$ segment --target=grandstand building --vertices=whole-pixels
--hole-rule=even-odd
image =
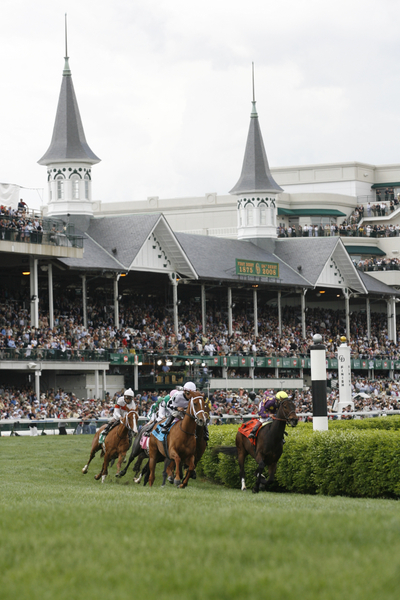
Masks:
[[[88,328],[87,299],[101,293],[107,299],[115,326],[120,328],[120,304],[136,297],[162,297],[173,318],[175,333],[179,330],[179,303],[195,298],[201,308],[202,331],[207,331],[207,302],[219,302],[225,316],[229,335],[233,333],[235,305],[245,303],[252,320],[254,338],[258,336],[258,310],[260,306],[275,306],[278,314],[278,330],[282,331],[282,308],[288,305],[298,307],[302,336],[306,336],[306,307],[324,304],[345,311],[345,332],[350,335],[352,310],[366,310],[368,336],[371,328],[371,310],[387,311],[388,339],[397,344],[396,309],[400,270],[363,272],[354,265],[354,257],[397,256],[399,237],[342,237],[331,228],[352,215],[358,206],[365,206],[364,216],[356,225],[380,224],[396,226],[400,222],[398,205],[391,210],[390,205],[400,191],[400,165],[381,167],[355,163],[276,169],[269,168],[254,97],[240,178],[227,196],[208,193],[203,197],[165,200],[155,197],[142,201],[106,204],[92,199],[91,183],[99,160],[86,141],[68,60],[66,56],[52,139],[49,148],[38,163],[47,168],[48,201],[43,211],[43,231],[20,235],[5,229],[0,241],[2,286],[8,290],[25,291],[28,298],[31,326],[39,328],[39,307],[47,306],[49,327],[54,328],[54,297],[66,290],[74,291],[82,301],[83,325]],[[98,354],[84,360],[58,355],[55,360],[48,352],[5,350],[1,354],[0,372],[30,372],[38,394],[44,377],[47,385],[68,387],[72,379],[82,395],[100,397],[110,386],[110,377],[115,377],[115,388],[121,387],[124,368],[131,367],[134,389],[140,389],[139,366],[146,359],[135,354],[116,357]],[[296,381],[279,377],[280,361],[273,366],[276,381],[258,379],[257,387],[303,386],[305,362],[295,365],[303,371]],[[215,357],[211,360],[202,358],[201,363],[221,366],[222,377],[211,385],[225,386],[231,357]],[[389,209],[373,215],[368,204],[378,202],[377,189]],[[253,355],[242,364],[251,372],[253,383],[257,361]],[[161,385],[176,383],[163,379]],[[388,369],[393,373],[396,366],[391,364]]]

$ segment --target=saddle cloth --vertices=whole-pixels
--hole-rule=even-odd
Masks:
[[[164,442],[164,440],[167,436],[168,435],[170,430],[175,423],[181,419],[174,419],[174,420],[171,425],[167,432],[164,433],[163,429],[162,431],[163,424],[158,424],[155,428],[151,433],[154,437],[159,440],[159,441]]]
[[[140,440],[140,445],[143,450],[148,451],[149,447],[149,443],[150,437],[148,436],[143,435]]]
[[[257,430],[255,439],[251,438],[250,440],[249,436],[253,429],[253,428],[259,420],[254,418],[255,419],[252,419],[240,426],[238,431],[247,438],[248,438],[250,442],[255,446],[258,435],[262,428],[271,422],[272,422],[272,419],[270,418],[266,421],[262,423],[258,430]]]

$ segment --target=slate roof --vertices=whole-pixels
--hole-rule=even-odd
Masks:
[[[85,162],[91,164],[95,164],[101,161],[92,151],[87,143],[81,119],[70,71],[67,58],[64,70],[52,138],[49,148],[42,158],[37,163],[44,165],[68,161],[75,162]]]
[[[301,272],[305,279],[315,286],[321,271],[335,249],[339,241],[339,237],[322,237],[318,238],[314,237],[306,238],[278,238],[275,248],[275,254],[294,268],[301,266]]]
[[[123,270],[128,270],[133,260],[146,240],[149,234],[161,217],[160,213],[148,215],[129,215],[114,217],[93,218],[84,236],[84,259],[60,259],[66,266],[77,268],[105,268]]]
[[[357,269],[358,272],[363,282],[369,293],[385,295],[392,296],[400,296],[400,292],[392,287],[380,281],[367,273]]]
[[[237,183],[230,191],[231,194],[237,194],[259,192],[283,192],[282,188],[276,183],[271,174],[261,132],[257,113],[255,109],[255,103],[253,100],[253,110],[251,114],[250,124],[245,151],[241,175]]]
[[[284,260],[271,253],[264,250],[252,243],[244,241],[181,233],[175,233],[177,238],[200,278],[209,278],[228,281],[250,281],[249,277],[236,275],[236,259],[244,259],[278,263],[280,279],[268,278],[256,278],[271,284],[276,283],[285,286],[298,286],[309,287],[308,283],[302,276],[287,265]]]

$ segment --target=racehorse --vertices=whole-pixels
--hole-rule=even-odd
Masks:
[[[138,475],[142,461],[146,458],[148,458],[148,453],[142,448],[141,444],[142,438],[146,430],[151,431],[158,423],[155,422],[151,424],[147,424],[140,430],[139,434],[135,439],[133,443],[132,448],[128,462],[124,469],[116,474],[116,477],[120,478],[124,476],[127,472],[130,465],[136,457],[138,459],[135,464],[133,468],[136,475]],[[139,476],[135,480],[134,478],[135,483],[139,483],[143,475],[146,471],[147,464]]]
[[[204,411],[206,416],[206,420],[202,425],[197,424],[195,433],[196,439],[195,468],[201,459],[206,449],[208,443],[205,436],[205,427],[209,420],[210,410],[210,406],[209,402],[204,402]],[[164,466],[162,487],[164,486],[167,478],[170,483],[174,483],[173,471],[175,464],[171,459],[165,459]],[[191,475],[191,479],[196,479],[196,471],[194,470]],[[180,477],[182,477],[182,467],[180,470]]]
[[[254,458],[258,465],[256,472],[257,477],[256,482],[252,490],[254,494],[259,492],[261,482],[263,478],[263,471],[267,464],[269,476],[266,482],[266,486],[273,483],[277,467],[277,463],[283,451],[284,436],[286,424],[296,427],[298,420],[293,402],[290,398],[280,401],[276,415],[272,415],[272,422],[260,427],[256,440],[255,447],[248,438],[238,430],[236,437],[236,447],[221,446],[214,449],[213,453],[222,453],[233,456],[237,456],[240,469],[241,489],[246,491],[244,463],[248,453]]]
[[[83,475],[87,473],[90,462],[101,448],[102,450],[101,456],[105,456],[101,472],[95,476],[96,481],[101,478],[103,483],[108,473],[108,467],[110,460],[118,457],[117,467],[117,471],[120,470],[122,462],[125,457],[130,444],[130,439],[129,432],[131,431],[136,435],[138,431],[137,426],[138,418],[138,414],[136,410],[131,410],[125,414],[121,423],[113,428],[107,435],[103,443],[99,444],[99,438],[106,425],[102,426],[96,433],[93,440],[89,460],[82,470]]]
[[[207,418],[204,407],[204,394],[195,391],[191,391],[187,408],[183,419],[173,424],[167,436],[166,445],[166,449],[162,442],[152,435],[150,436],[149,451],[149,468],[150,472],[149,479],[149,485],[152,486],[154,482],[156,463],[165,458],[170,458],[175,464],[175,475],[174,484],[178,487],[182,488],[186,487],[190,476],[195,467],[196,449],[196,425],[205,426]],[[180,468],[181,464],[187,464],[188,468],[187,472],[182,482],[179,478]]]

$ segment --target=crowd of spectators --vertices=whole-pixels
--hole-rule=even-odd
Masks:
[[[116,401],[123,390],[111,397],[107,395],[105,400],[96,399],[80,400],[72,393],[52,389],[42,394],[38,400],[31,388],[0,387],[0,419],[17,420],[28,419],[37,421],[52,419],[70,419],[79,420],[82,425],[95,422],[100,419],[107,420],[111,418]],[[352,392],[354,407],[350,406],[344,410],[344,417],[354,412],[371,412],[400,410],[400,382],[384,378],[370,381],[363,377],[352,373]],[[268,390],[255,388],[256,398],[252,400],[249,393],[254,389],[250,387],[246,389],[222,389],[210,392],[211,412],[212,422],[225,418],[257,415],[259,402]],[[305,421],[311,419],[312,407],[311,389],[287,391],[295,403],[297,411]],[[139,416],[146,417],[153,403],[157,401],[159,395],[164,396],[167,392],[161,390],[158,394],[155,390],[151,392],[145,391],[138,393],[135,399],[138,407]],[[332,387],[328,389],[328,412],[331,413],[335,402],[339,397],[336,381],[332,379]]]
[[[41,243],[43,238],[43,220],[33,213],[31,215],[27,206],[21,199],[16,209],[0,205],[0,239],[7,241],[15,241],[22,242]]]
[[[150,304],[142,300],[120,303],[120,329],[114,327],[114,307],[89,298],[88,305],[88,327],[83,327],[82,300],[71,300],[67,295],[55,299],[54,328],[49,327],[47,314],[40,312],[38,328],[31,327],[29,311],[22,302],[10,299],[0,300],[0,356],[4,358],[5,352],[10,349],[24,358],[44,350],[67,353],[83,351],[123,353],[215,356],[220,355],[243,355],[288,357],[306,356],[314,334],[320,333],[326,346],[328,358],[334,358],[342,336],[345,332],[345,311],[319,307],[308,307],[306,313],[306,338],[302,338],[300,307],[282,306],[282,326],[279,334],[277,307],[265,305],[258,310],[258,337],[254,338],[254,325],[246,307],[238,303],[233,316],[233,333],[229,335],[226,315],[218,306],[207,303],[206,331],[202,331],[200,303],[182,301],[179,314],[179,327],[177,336],[174,331],[173,318],[161,301]],[[400,354],[397,345],[388,339],[386,312],[372,314],[370,336],[368,340],[366,312],[355,312],[351,314],[349,344],[354,358],[377,358],[400,359]]]

